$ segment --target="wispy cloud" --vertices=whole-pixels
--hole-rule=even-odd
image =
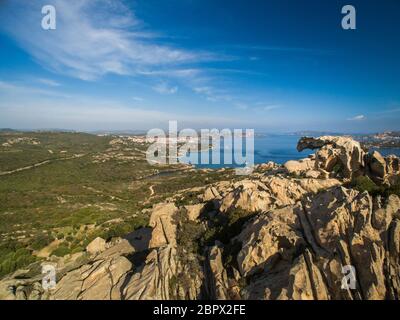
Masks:
[[[363,115],[359,115],[346,119],[349,121],[361,121],[366,119],[367,118]]]
[[[39,81],[37,82],[39,82],[46,85],[54,87],[57,87],[61,85],[60,83],[54,80],[50,79],[41,78],[37,80]]]
[[[209,101],[213,102],[222,101],[231,101],[234,99],[231,94],[228,93],[224,90],[216,88],[209,86],[197,86],[199,87],[194,87],[192,88],[194,92],[203,96]]]
[[[23,95],[27,95],[31,94],[43,96],[49,96],[66,98],[70,96],[63,93],[61,93],[52,89],[46,90],[48,89],[43,89],[24,85],[1,81],[0,82],[0,93],[2,93],[8,95],[17,95],[15,96]]]
[[[144,98],[135,96],[136,97],[132,97],[132,99],[138,102],[140,102],[144,101]]]
[[[266,105],[262,107],[262,110],[265,111],[269,111],[281,108],[281,106],[279,105],[273,104],[269,104],[271,105]]]
[[[43,97],[34,100],[32,96],[19,95],[12,99],[12,103],[6,100],[0,98],[0,127],[10,127],[26,129],[54,128],[82,130],[109,129],[147,129],[157,127],[163,128],[168,125],[168,121],[172,119],[177,120],[183,126],[198,128],[203,128],[206,126],[212,126],[217,127],[221,125],[219,118],[214,115],[209,115],[193,117],[193,114],[189,110],[187,113],[166,111],[162,109],[154,107],[144,108],[133,108],[128,104],[116,100],[82,96],[72,96],[67,99],[58,99],[56,100],[51,97]],[[230,125],[234,126],[240,123],[237,119],[228,117],[224,118],[224,126]]]
[[[203,60],[212,59],[212,55],[204,52],[196,52],[158,44],[152,33],[145,30],[143,24],[125,4],[120,0],[111,1],[107,0],[90,0],[68,1],[57,0],[35,1],[14,0],[4,4],[0,14],[1,26],[18,41],[21,46],[25,49],[40,63],[49,69],[85,80],[93,80],[109,73],[124,75],[136,74],[139,70],[160,66],[170,65],[174,67],[181,63],[198,62]],[[53,4],[57,11],[57,29],[47,31],[40,28],[40,9],[43,4]],[[17,21],[23,21],[23,23],[14,23]],[[181,73],[187,71],[176,71]]]
[[[153,90],[161,94],[174,94],[178,92],[178,87],[176,86],[171,86],[166,83],[166,82],[162,82],[153,87]]]

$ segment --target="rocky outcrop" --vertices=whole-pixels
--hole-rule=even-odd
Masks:
[[[249,298],[272,299],[378,299],[397,298],[399,293],[398,274],[395,275],[395,263],[391,265],[390,261],[398,258],[396,254],[398,246],[398,234],[395,236],[400,210],[398,196],[392,196],[383,203],[374,203],[370,195],[341,187],[336,187],[305,199],[296,205],[260,214],[248,224],[238,237],[242,244],[242,248],[237,258],[241,273],[245,278],[250,276],[250,283],[244,290],[244,296]],[[341,269],[346,265],[354,268],[356,276],[354,289],[345,291],[342,287],[343,274]]]
[[[315,165],[317,169],[321,169],[328,172],[337,171],[341,171],[343,177],[351,179],[354,176],[360,175],[365,166],[364,159],[366,154],[359,142],[357,142],[351,138],[347,137],[324,136],[317,138],[313,138],[305,137],[299,140],[297,148],[299,152],[308,149],[319,149],[315,154]]]
[[[328,173],[332,176],[349,181],[356,177],[364,175],[369,177],[376,183],[380,185],[392,185],[399,182],[398,177],[400,173],[399,168],[399,158],[393,156],[383,157],[379,152],[375,151],[368,153],[361,147],[360,143],[349,137],[322,136],[318,138],[303,137],[298,143],[297,150],[302,151],[306,149],[318,149],[315,154],[315,161],[309,159],[305,159],[298,161],[289,161],[284,166],[289,173],[312,176],[320,178]]]
[[[293,179],[275,176],[267,176],[260,179],[254,180],[243,180],[227,187],[225,184],[220,185],[218,184],[214,187],[220,196],[218,203],[220,212],[227,212],[234,209],[239,209],[250,212],[268,211],[270,209],[292,204],[308,193],[313,193],[341,184],[337,179],[328,179],[324,180],[318,179]]]

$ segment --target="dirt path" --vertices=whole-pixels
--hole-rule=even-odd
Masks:
[[[149,188],[150,192],[151,192],[150,196],[153,196],[155,194],[154,189],[152,184]]]
[[[28,166],[15,169],[10,171],[0,172],[0,176],[2,176],[9,175],[14,173],[23,171],[38,167],[43,165],[51,163],[57,161],[62,161],[74,159],[82,157],[86,155],[87,154],[78,154],[70,157],[60,158],[53,159],[49,160],[47,160]]]

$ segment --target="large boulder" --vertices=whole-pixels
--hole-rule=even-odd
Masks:
[[[100,237],[97,237],[91,242],[87,245],[86,250],[89,254],[94,255],[102,252],[106,250],[106,241]]]
[[[295,161],[297,160],[291,160],[285,163],[284,166],[286,170],[287,170],[289,174],[294,174],[299,175],[315,169],[315,160],[313,160],[309,158],[306,158],[301,160]]]
[[[372,176],[373,177],[377,179],[382,180],[384,179],[387,173],[387,167],[386,162],[384,158],[379,152],[375,151],[373,153],[368,155],[367,160],[368,158],[368,165],[371,172]]]

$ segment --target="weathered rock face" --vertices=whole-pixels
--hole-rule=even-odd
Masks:
[[[282,259],[291,261],[300,249],[305,246],[305,241],[302,236],[300,221],[294,210],[300,210],[295,206],[289,206],[284,208],[271,211],[260,215],[250,223],[247,226],[236,239],[242,243],[242,248],[237,257],[240,273],[244,276],[248,276],[258,272],[270,270],[278,260]]]
[[[274,208],[293,204],[306,194],[313,193],[341,184],[337,179],[328,179],[324,180],[316,179],[294,179],[272,176],[267,176],[257,180],[245,180],[238,182],[227,188],[225,184],[221,186],[217,184],[214,188],[220,196],[219,205],[219,211],[224,212],[238,208],[250,212],[254,212],[267,211]]]
[[[175,247],[176,243],[176,222],[174,222],[175,215],[177,211],[177,207],[172,203],[163,203],[156,205],[151,214],[149,224],[153,229],[152,236],[149,245],[150,248],[155,248],[170,244]]]
[[[249,223],[238,237],[242,243],[242,248],[238,256],[238,262],[242,275],[248,276],[254,273],[259,274],[251,277],[250,283],[243,291],[244,297],[250,298],[287,299],[378,299],[395,298],[399,296],[399,281],[397,252],[399,235],[394,235],[398,231],[399,200],[398,196],[391,196],[384,204],[378,203],[373,204],[372,198],[367,194],[338,187],[305,199],[297,205],[262,213]],[[347,265],[352,266],[356,269],[356,287],[353,291],[341,289],[343,279],[342,268]]]
[[[85,265],[78,269],[70,272],[59,282],[51,298],[56,300],[60,299],[77,300],[98,300],[121,299],[121,288],[129,271],[132,267],[132,265],[128,259],[122,256],[117,257],[105,260],[96,260],[93,264]]]
[[[212,246],[207,253],[208,259],[207,258],[208,264],[208,272],[210,273],[209,282],[209,287],[208,289],[210,298],[220,300],[229,299],[228,287],[229,287],[228,281],[228,277],[227,272],[223,266],[221,249],[217,246]]]
[[[50,299],[65,300],[69,299],[90,300],[117,299],[121,299],[120,290],[125,278],[129,273],[132,268],[132,264],[126,257],[133,253],[134,249],[127,240],[122,240],[94,257],[92,255],[92,260],[82,259],[83,255],[77,255],[68,259],[63,258],[58,263],[52,263],[56,269],[57,283],[55,288],[47,291],[42,287],[42,275],[40,274],[40,266],[37,266],[39,274],[31,278],[25,276],[19,280],[22,271],[9,276],[0,282],[0,299],[33,299],[37,300]]]
[[[157,299],[161,300],[172,299],[170,287],[174,276],[175,278],[177,272],[176,255],[176,249],[170,245],[163,248],[155,249],[147,256],[143,269],[139,272],[133,274],[127,286],[124,288],[123,293],[124,299],[131,299],[135,300],[142,299],[146,300],[153,299]]]

